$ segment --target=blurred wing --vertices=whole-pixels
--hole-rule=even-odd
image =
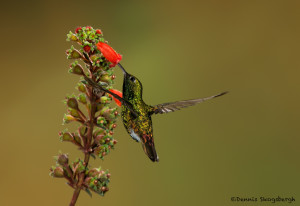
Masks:
[[[198,99],[187,100],[174,102],[166,103],[161,104],[153,106],[152,113],[157,114],[159,113],[160,114],[172,112],[179,110],[182,108],[189,107],[207,100],[224,95],[225,94],[229,92],[222,92],[222,93],[212,96],[204,98]]]

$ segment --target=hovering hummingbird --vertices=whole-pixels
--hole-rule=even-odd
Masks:
[[[228,92],[223,92],[219,94],[205,98],[188,100],[166,103],[156,105],[152,106],[145,103],[142,98],[142,91],[143,93],[142,83],[134,76],[126,72],[126,71],[119,62],[118,65],[122,70],[124,74],[123,89],[123,98],[117,95],[110,91],[103,88],[98,84],[94,82],[90,79],[86,77],[84,78],[88,83],[99,90],[101,90],[110,94],[117,99],[122,103],[122,112],[121,114],[125,128],[131,137],[138,142],[141,142],[143,148],[148,157],[154,162],[159,160],[155,147],[154,143],[152,121],[151,116],[154,114],[160,114],[172,112],[190,106],[194,105],[213,98],[221,96]],[[101,91],[95,91],[96,93]]]

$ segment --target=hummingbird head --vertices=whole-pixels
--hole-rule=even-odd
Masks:
[[[140,81],[134,76],[128,73],[127,72],[122,66],[123,65],[119,64],[118,65],[122,70],[124,75],[123,88],[123,92],[124,98],[129,99],[127,100],[135,99],[137,100],[142,98],[142,85]]]

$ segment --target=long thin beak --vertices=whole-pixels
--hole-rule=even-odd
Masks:
[[[128,74],[121,64],[119,62],[118,65],[121,69],[123,71],[124,75],[127,75]]]

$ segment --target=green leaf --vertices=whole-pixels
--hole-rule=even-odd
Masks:
[[[87,189],[86,187],[85,192],[87,192],[90,197],[92,197],[92,194],[88,188]]]

